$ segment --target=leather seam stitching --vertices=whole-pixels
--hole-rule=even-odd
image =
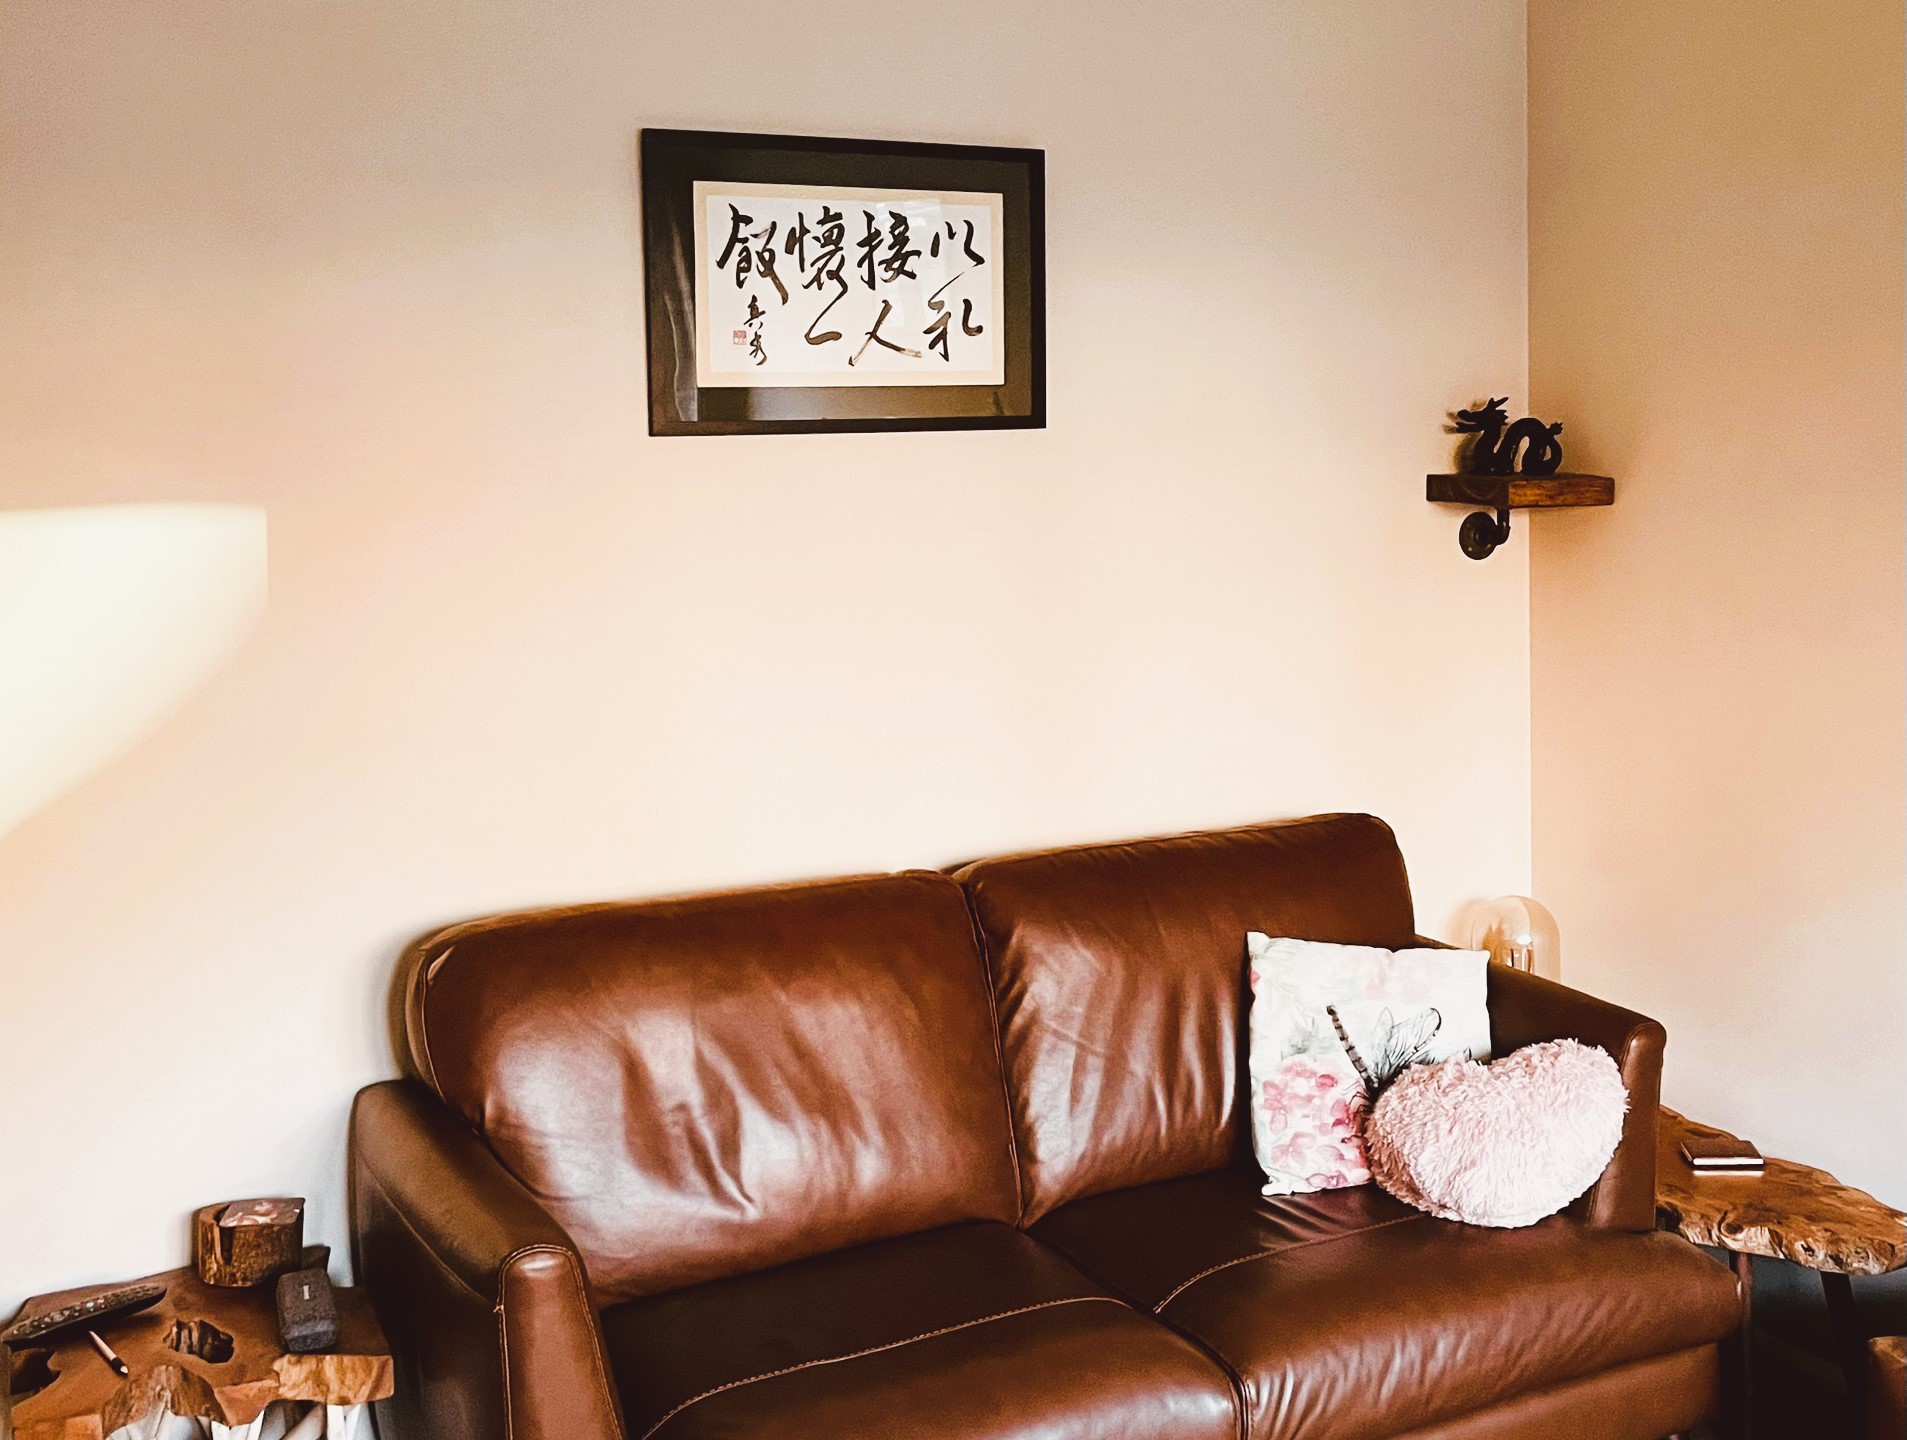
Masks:
[[[536,1243],[518,1248],[505,1258],[500,1269],[506,1273],[516,1260],[534,1254],[551,1254],[566,1261],[564,1268],[581,1304],[581,1313],[589,1323],[592,1349],[595,1359],[596,1387],[604,1400],[607,1414],[614,1417],[616,1409],[608,1384],[606,1360],[602,1350],[600,1327],[596,1320],[594,1309],[582,1280],[580,1260],[574,1251],[562,1246],[545,1243]],[[504,1307],[500,1304],[498,1312],[501,1316]],[[506,1407],[508,1402],[506,1370]]]
[[[1234,1401],[1237,1440],[1249,1440],[1253,1398],[1242,1368],[1236,1365],[1213,1343],[1161,1315],[1154,1315],[1157,1323],[1212,1360],[1225,1376]]]
[[[453,942],[434,957],[421,956],[417,973],[419,1034],[431,1089],[441,1098],[443,1093],[436,1070],[430,1041],[428,1013],[431,983],[437,970],[448,961],[456,947]]]
[[[1428,1218],[1419,1214],[1396,1218],[1319,1239],[1257,1251],[1216,1264],[1186,1279],[1150,1309],[1156,1317],[1185,1290],[1199,1281],[1222,1270],[1257,1259],[1273,1257],[1330,1243],[1406,1223],[1412,1223]]]
[[[1027,1194],[1020,1161],[1016,1120],[1004,1053],[1004,1036],[1000,1023],[990,941],[977,913],[974,896],[965,882],[955,882],[959,885],[970,928],[980,956],[986,989],[990,1023],[1005,1117],[1009,1151],[1015,1188],[1016,1227],[1024,1228],[1027,1212]]]
[[[568,1268],[590,1330],[592,1349],[596,1360],[597,1384],[603,1395],[607,1415],[613,1419],[616,1435],[624,1435],[626,1431],[621,1419],[619,1405],[609,1383],[607,1361],[603,1346],[600,1320],[588,1293],[580,1256],[573,1252],[565,1252],[569,1260]]]
[[[512,1398],[508,1327],[505,1310],[504,1294],[507,1281],[505,1276],[500,1270],[497,1297],[494,1308],[496,1318],[500,1355],[500,1367],[506,1440],[511,1440],[515,1432],[513,1402]]]
[[[899,1340],[872,1346],[846,1354],[801,1362],[772,1371],[741,1378],[712,1388],[686,1399],[667,1412],[642,1433],[638,1440],[649,1440],[674,1417],[695,1404],[725,1392],[819,1366],[843,1362],[891,1350],[993,1322],[1049,1308],[1078,1303],[1108,1303],[1126,1308],[1121,1301],[1109,1296],[1077,1296],[1044,1301],[960,1322]]]
[[[1153,1318],[1163,1327],[1212,1360],[1224,1374],[1232,1395],[1235,1414],[1235,1440],[1249,1440],[1249,1426],[1250,1402],[1240,1373],[1214,1345],[1162,1315],[1154,1313]],[[1108,1288],[1132,1308],[1139,1309],[1141,1305],[1119,1285],[1106,1277],[1063,1245],[1053,1241],[1044,1241],[1053,1249],[1091,1279]]]

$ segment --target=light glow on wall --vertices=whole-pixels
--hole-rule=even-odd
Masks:
[[[219,663],[262,614],[267,578],[266,516],[260,507],[214,504],[128,504],[0,513],[0,835],[133,748]]]

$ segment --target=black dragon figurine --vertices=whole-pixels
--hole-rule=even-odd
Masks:
[[[1509,424],[1505,407],[1508,397],[1490,399],[1487,405],[1474,409],[1460,409],[1453,413],[1453,432],[1478,436],[1470,450],[1466,468],[1471,473],[1495,475],[1518,473],[1529,476],[1550,476],[1558,471],[1562,457],[1562,446],[1557,438],[1563,427],[1560,422],[1548,425],[1530,416]],[[1522,451],[1520,468],[1516,463],[1520,446]]]

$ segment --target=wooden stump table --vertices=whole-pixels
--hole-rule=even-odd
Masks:
[[[1665,1107],[1658,1113],[1657,1214],[1659,1227],[1678,1231],[1692,1242],[1728,1251],[1744,1297],[1741,1330],[1744,1418],[1752,1408],[1752,1256],[1786,1260],[1820,1272],[1830,1322],[1852,1407],[1860,1410],[1867,1363],[1866,1346],[1854,1307],[1850,1276],[1883,1274],[1907,1264],[1907,1216],[1812,1166],[1766,1156],[1762,1174],[1695,1173],[1680,1151],[1684,1138],[1735,1139],[1726,1132],[1693,1122]]]
[[[337,1343],[324,1354],[287,1354],[279,1341],[273,1287],[229,1288],[207,1286],[188,1268],[147,1277],[168,1288],[165,1297],[149,1309],[103,1320],[94,1326],[130,1369],[122,1380],[95,1351],[84,1328],[71,1329],[16,1349],[0,1348],[15,1440],[102,1440],[125,1426],[151,1427],[160,1412],[201,1421],[214,1440],[258,1434],[275,1401],[326,1407],[324,1422],[306,1421],[306,1433],[369,1437],[363,1406],[393,1394],[394,1365],[369,1303],[355,1289],[335,1288],[340,1329]],[[230,1340],[230,1358],[215,1361],[179,1348],[175,1322],[200,1322],[194,1336],[209,1338],[208,1353],[223,1354],[223,1347],[207,1326]],[[31,1298],[20,1312],[23,1320],[99,1292],[98,1286]]]

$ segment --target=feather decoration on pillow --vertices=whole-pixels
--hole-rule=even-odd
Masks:
[[[1326,1009],[1346,1053],[1364,1083],[1367,1101],[1373,1103],[1405,1069],[1428,1058],[1432,1043],[1442,1026],[1442,1013],[1433,1006],[1399,1024],[1388,1007],[1381,1012],[1377,1021],[1377,1037],[1373,1058],[1368,1063],[1353,1042],[1335,1005],[1328,1005]]]

